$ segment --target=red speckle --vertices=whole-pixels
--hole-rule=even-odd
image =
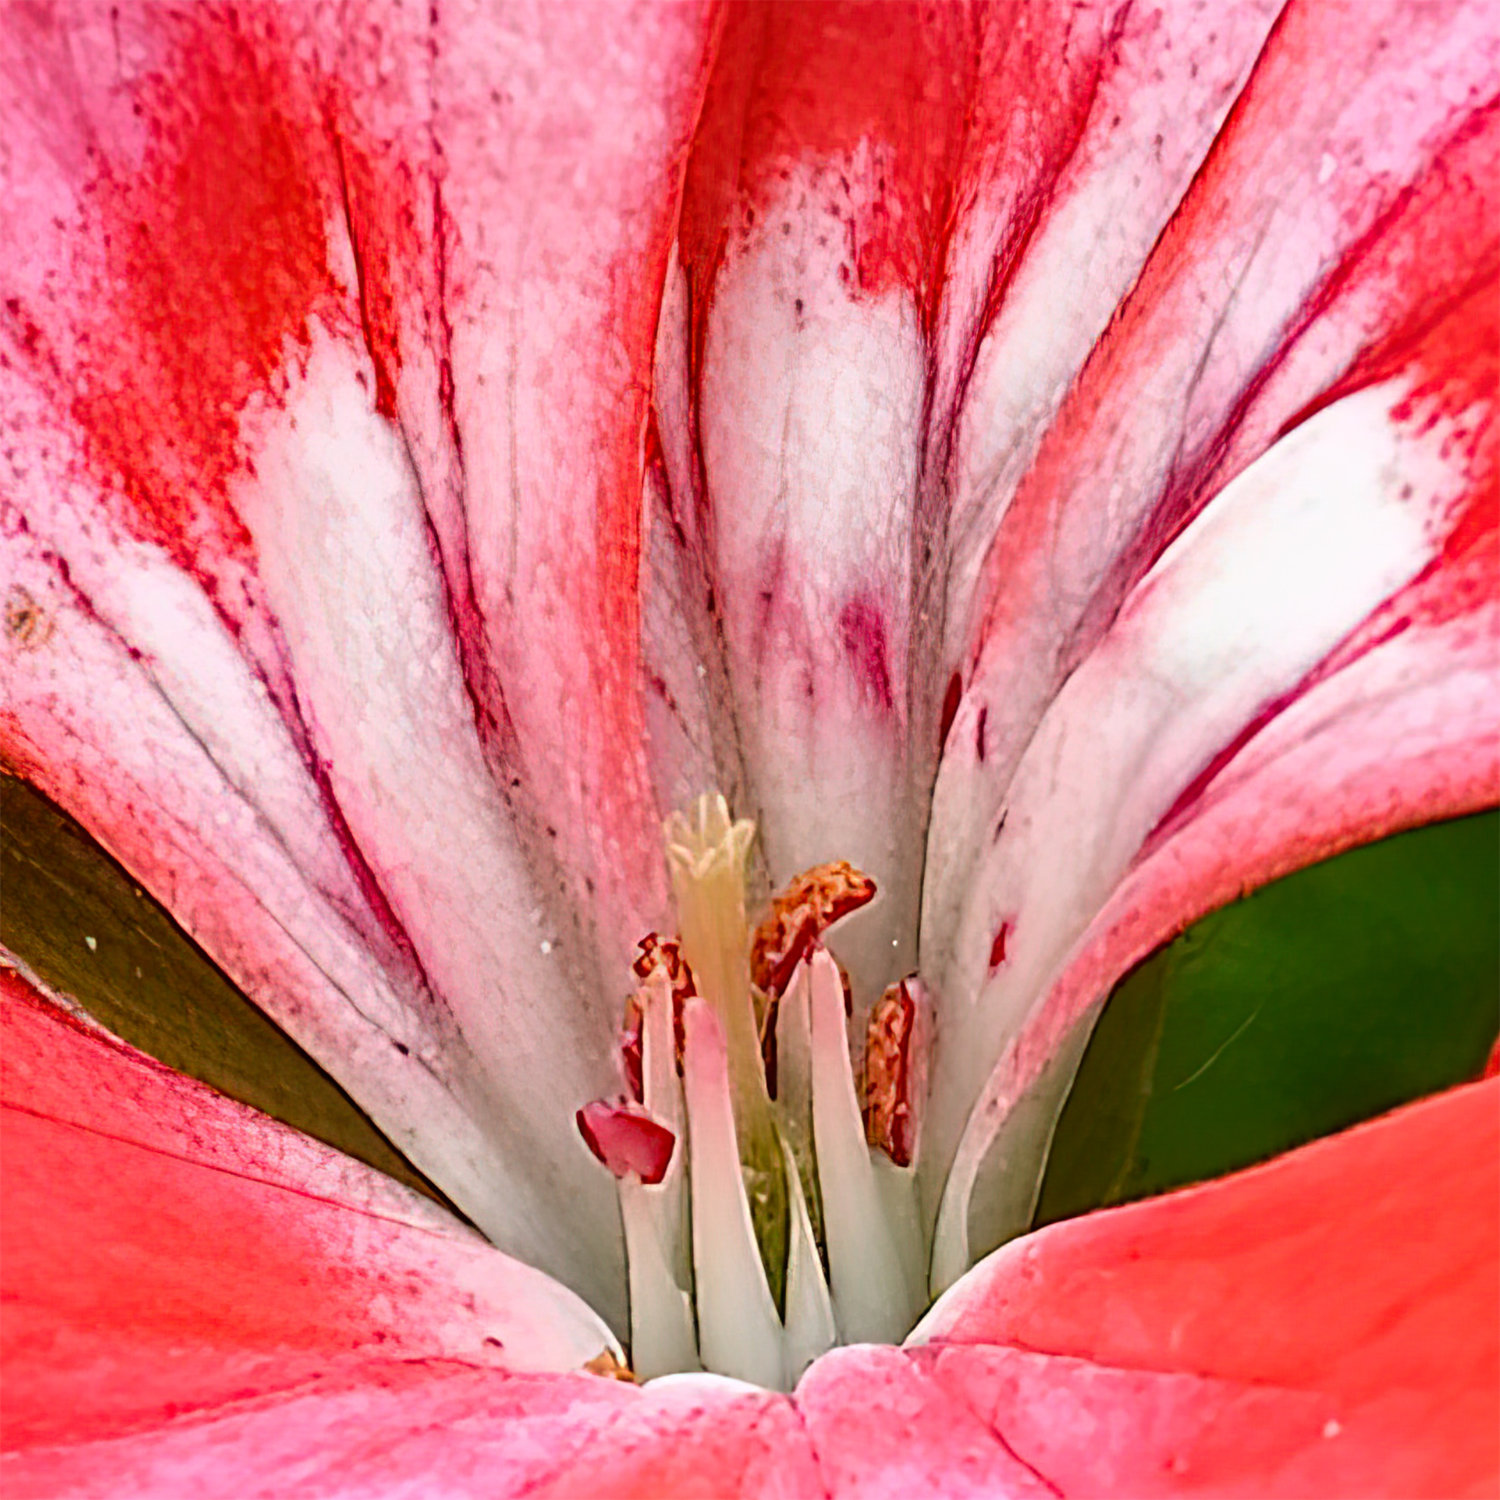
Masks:
[[[1005,919],[997,931],[993,940],[989,960],[990,972],[997,970],[1006,960],[1008,941],[1014,929],[1013,920]]]
[[[363,339],[375,370],[375,409],[388,420],[396,417],[396,382],[400,367],[394,274],[398,246],[405,262],[416,262],[417,253],[407,205],[395,203],[388,192],[383,192],[369,157],[350,142],[331,101],[326,107],[338,168],[342,211],[349,233],[351,250],[355,264],[358,311]]]
[[[637,1105],[594,1101],[577,1111],[575,1118],[581,1136],[595,1156],[619,1179],[634,1173],[645,1184],[658,1184],[665,1174],[675,1146],[675,1134]]]

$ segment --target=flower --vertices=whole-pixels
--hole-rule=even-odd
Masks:
[[[158,1068],[11,986],[6,1180],[8,1329],[28,1395],[6,1413],[23,1491],[381,1490],[1073,1492],[1458,1492],[1492,1472],[1494,1089],[1475,1084],[1218,1184],[1009,1240],[1028,1225],[1052,1126],[1098,1004],[1134,959],[1237,892],[1361,840],[1495,802],[1495,43],[1480,5],[840,6],[397,7],[132,7],[18,11],[5,98],[6,761],[81,818],[500,1248],[365,1171]],[[895,982],[923,1024],[887,1030],[895,1072],[915,1064],[915,1151],[817,1153],[829,1277],[805,1327],[898,1339],[930,1295],[947,1292],[907,1341],[824,1353],[789,1396],[692,1374],[633,1389],[604,1379],[653,1242],[663,1308],[688,1278],[651,1234],[578,1135],[646,1113],[681,1148],[684,1124],[648,1088],[618,1104],[623,980],[642,934],[678,931],[702,995],[683,1003],[686,1140],[774,1183],[740,1215],[736,1174],[691,1168],[698,1356],[768,1386],[797,1377],[811,1342],[738,1370],[739,1337],[712,1339],[703,1283],[742,1251],[736,1289],[767,1276],[769,1337],[793,1326],[795,1245],[818,1285],[817,1232],[797,1235],[801,1159],[751,1101],[760,1063],[730,1032],[744,946],[692,936],[695,873],[713,866],[756,892],[841,859],[874,878],[880,895],[829,935],[862,1020]],[[834,960],[812,949],[780,1003],[808,1008],[809,1057],[842,1064]],[[674,1093],[671,994],[638,998],[644,1067]],[[878,1331],[849,1312],[881,1234],[886,1242]],[[660,820],[714,787],[729,795],[674,832],[672,892]],[[854,1081],[830,1066],[811,1081],[816,1109]],[[871,1250],[840,1263],[835,1224],[857,1224]],[[791,1226],[782,1287],[764,1224]],[[699,1252],[715,1179],[727,1228]],[[828,1208],[869,1176],[855,1214]],[[755,854],[728,812],[755,814]]]

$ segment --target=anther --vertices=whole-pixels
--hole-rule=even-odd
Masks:
[[[770,911],[757,927],[751,941],[751,977],[756,986],[769,996],[779,997],[785,990],[795,970],[827,928],[869,902],[877,892],[875,882],[844,860],[817,865],[794,877],[774,899]]]
[[[679,1075],[682,1067],[684,1039],[682,1014],[684,1003],[699,994],[693,972],[682,954],[679,940],[650,932],[638,942],[631,969],[644,983],[660,973],[670,986],[676,1059]],[[632,993],[626,1000],[626,1014],[621,1036],[621,1053],[634,1096],[640,1100],[640,1043],[642,1010],[636,995]]]
[[[606,1348],[585,1363],[581,1369],[586,1373],[605,1378],[636,1384],[636,1376],[627,1363],[623,1364],[611,1349]]]
[[[867,1028],[865,1058],[865,1095],[863,1115],[866,1143],[882,1151],[899,1167],[909,1167],[915,1154],[917,1126],[916,1112],[925,1093],[926,1015],[919,983],[914,976],[889,987],[871,1013]]]
[[[751,979],[765,1003],[759,1018],[762,1056],[768,1091],[773,1100],[778,1094],[777,1043],[777,1015],[779,1003],[797,967],[829,927],[869,902],[877,892],[875,882],[845,860],[818,865],[798,874],[773,898],[771,909],[752,934],[750,956]],[[848,986],[845,976],[846,1006]]]

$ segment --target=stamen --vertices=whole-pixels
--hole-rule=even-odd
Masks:
[[[641,1016],[643,1098],[648,1110],[680,1134],[685,1120],[680,1081],[682,1065],[682,1008],[676,992],[662,971],[652,971],[631,1001]]]
[[[787,1180],[791,1186],[791,1227],[787,1277],[787,1304],[783,1352],[783,1389],[791,1390],[806,1367],[837,1342],[838,1333],[829,1290],[797,1168],[789,1148],[783,1143]]]
[[[765,998],[761,1023],[761,1042],[765,1076],[771,1099],[778,1098],[778,1013],[780,1002],[796,968],[824,931],[842,918],[868,903],[876,893],[875,882],[844,860],[817,865],[795,876],[773,899],[770,911],[757,927],[751,941],[751,975],[759,994]]]
[[[636,1384],[636,1376],[629,1365],[622,1364],[612,1350],[605,1348],[581,1367],[584,1372],[597,1376]]]
[[[889,1227],[864,1132],[850,1066],[841,976],[831,955],[816,949],[799,971],[799,982],[808,985],[812,1040],[812,1099],[815,1144],[823,1206],[834,1311],[842,1339],[852,1342],[897,1342],[920,1312],[920,1292],[910,1285],[896,1240]]]
[[[590,1103],[577,1113],[579,1132],[616,1177],[627,1249],[633,1368],[646,1378],[702,1368],[774,1389],[791,1389],[810,1362],[838,1341],[894,1341],[909,1329],[924,1299],[927,1273],[912,1168],[925,1085],[927,1007],[915,978],[890,987],[870,1018],[861,1065],[865,1098],[862,1114],[849,1047],[851,1004],[847,977],[818,941],[827,927],[874,897],[875,883],[843,861],[822,865],[795,878],[751,937],[746,917],[746,863],[754,825],[732,821],[723,797],[705,797],[666,825],[681,937],[647,935],[632,964],[642,986],[627,1000],[620,1049],[627,1098]],[[773,1100],[762,1048],[781,1065],[780,1089]]]
[[[684,1093],[688,1114],[692,1233],[700,1353],[708,1369],[773,1389],[779,1388],[783,1373],[782,1329],[767,1281],[739,1163],[724,1032],[717,1015],[704,1000],[694,998],[684,1008],[685,1043]]]
[[[687,1241],[686,1170],[683,1151],[675,1153],[659,1186],[646,1186],[626,1178],[618,1187],[626,1243],[631,1323],[631,1355],[636,1369],[643,1378],[700,1368],[691,1295],[692,1273]],[[643,1088],[647,1107],[681,1136],[685,1116],[674,1042],[673,992],[665,973],[655,970],[633,999],[641,1020]]]
[[[810,1018],[805,984],[792,983],[778,1005],[775,1028],[779,1083],[775,1110],[780,1131],[794,1159],[817,1245],[824,1245],[825,1237],[813,1134]]]
[[[633,995],[627,999],[625,1020],[620,1033],[619,1051],[622,1074],[628,1096],[638,1102],[643,1101],[644,1093],[642,1050],[642,1013]]]
[[[639,941],[632,965],[633,972],[643,981],[649,981],[654,975],[661,974],[669,984],[674,1024],[675,1054],[679,1070],[682,1062],[684,1041],[682,1019],[682,1005],[698,993],[692,970],[682,955],[680,941],[651,932]]]
[[[631,1326],[631,1357],[641,1379],[700,1369],[691,1296],[678,1285],[672,1270],[667,1242],[675,1229],[660,1197],[664,1190],[622,1180],[619,1195],[626,1244]]]

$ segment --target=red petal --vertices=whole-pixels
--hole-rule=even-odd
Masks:
[[[515,1330],[545,1282],[470,1240],[381,1179],[60,1017],[12,985],[3,1008],[6,1030],[6,1228],[7,1494],[139,1493],[227,1497],[284,1490],[291,1476],[311,1490],[499,1495],[963,1495],[1451,1495],[1482,1492],[1495,1470],[1493,1395],[1497,1373],[1497,1083],[1458,1091],[1217,1184],[1049,1229],[994,1256],[964,1280],[928,1323],[926,1348],[841,1350],[814,1365],[791,1400],[703,1376],[638,1389],[585,1376],[536,1378],[471,1367],[514,1357],[483,1339]]]
[[[361,1359],[447,1359],[506,1369],[575,1370],[613,1342],[604,1326],[576,1297],[535,1270],[500,1254],[440,1209],[381,1175],[160,1066],[59,1011],[10,974],[0,975],[5,1159],[0,1215],[6,1444],[12,1448],[96,1440],[154,1426],[179,1413],[272,1395],[312,1382],[334,1364]]]
[[[1016,1448],[1069,1494],[1438,1495],[1487,1494],[1500,1476],[1500,1430],[1495,1421],[1500,1354],[1500,1082],[1457,1089],[1220,1182],[1050,1227],[1004,1248],[975,1268],[945,1297],[919,1330],[941,1378],[996,1421]],[[971,1359],[936,1353],[953,1345],[980,1346]]]

